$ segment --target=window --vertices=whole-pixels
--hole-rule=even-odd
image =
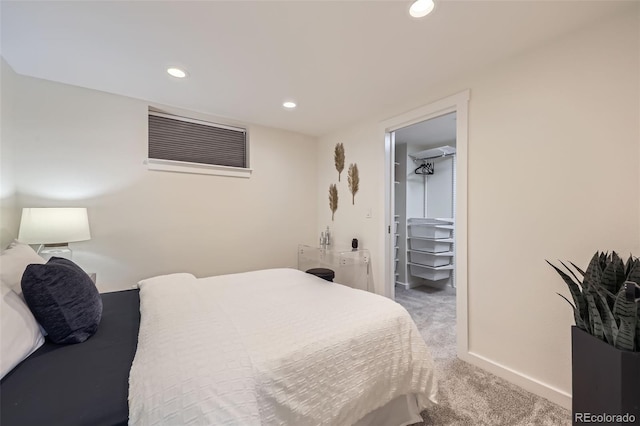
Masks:
[[[149,111],[148,118],[148,157],[147,164],[149,169],[191,173],[223,175],[241,177],[249,177],[251,171],[248,167],[248,141],[246,129],[167,114],[153,111]]]

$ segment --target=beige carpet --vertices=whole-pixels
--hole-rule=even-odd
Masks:
[[[456,425],[516,426],[571,425],[571,412],[559,406],[524,390],[479,368],[457,359],[456,354],[455,315],[455,290],[449,287],[439,291],[425,287],[408,290],[396,285],[396,300],[409,311],[431,351],[435,361],[439,388],[438,399],[440,404],[422,412],[424,422],[415,425],[451,426]]]

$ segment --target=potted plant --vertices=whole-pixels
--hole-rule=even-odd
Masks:
[[[572,328],[572,396],[573,424],[593,423],[608,424],[633,424],[640,421],[640,305],[636,294],[640,288],[640,259],[630,256],[626,264],[614,251],[610,254],[596,252],[585,271],[570,262],[572,268],[561,262],[565,271],[548,262],[560,275],[569,288],[574,303],[560,294],[573,308],[575,324]]]

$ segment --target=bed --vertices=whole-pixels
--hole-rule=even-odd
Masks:
[[[128,421],[128,375],[136,350],[139,322],[139,293],[137,289],[103,294],[103,314],[100,326],[96,334],[84,343],[73,345],[58,345],[48,341],[4,377],[0,383],[0,424],[9,426],[46,425],[86,425],[105,426],[126,425]]]
[[[2,379],[0,421],[2,425],[58,424],[63,425],[177,424],[228,425],[405,425],[420,421],[419,413],[435,402],[436,387],[432,360],[421,336],[405,309],[389,299],[329,282],[293,269],[273,269],[199,279],[189,274],[173,274],[140,281],[138,290],[102,294],[103,312],[99,330],[86,342],[73,345],[57,345],[47,342]]]

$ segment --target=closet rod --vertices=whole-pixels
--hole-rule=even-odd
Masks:
[[[457,153],[446,153],[448,154],[444,154],[435,156],[426,157],[422,158],[413,158],[414,163],[415,162],[424,161],[431,159],[442,158],[454,155]]]

